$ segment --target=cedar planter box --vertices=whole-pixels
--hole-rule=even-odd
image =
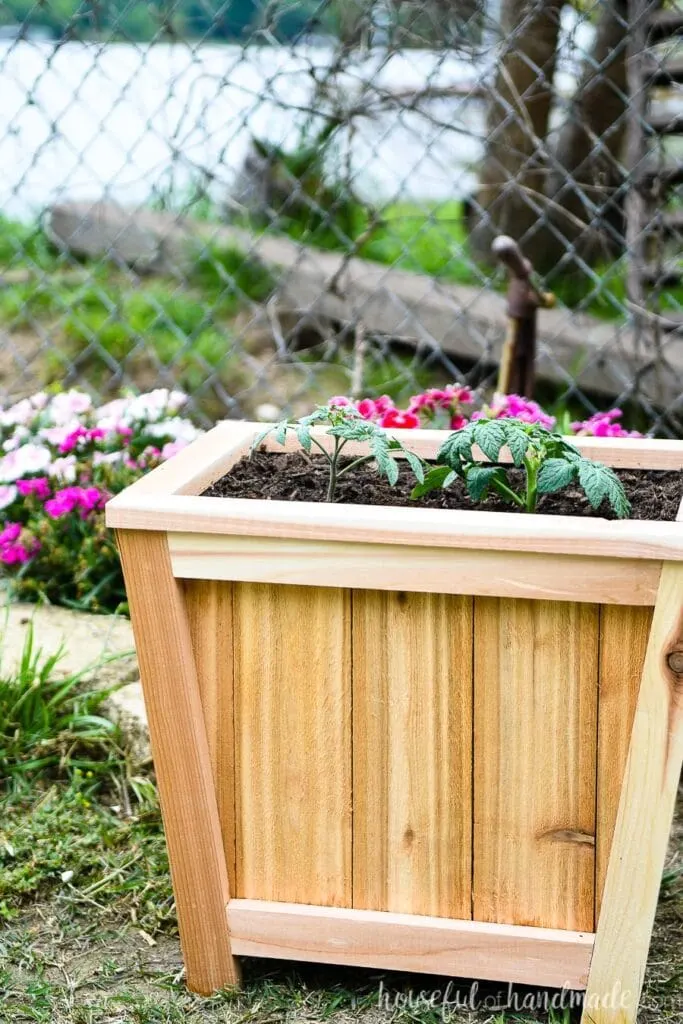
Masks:
[[[117,530],[139,656],[170,856],[188,985],[203,993],[239,979],[236,957],[254,955],[587,989],[586,1023],[619,1024],[635,1020],[683,752],[683,524],[452,511],[210,498],[199,496],[248,450],[261,424],[224,423],[110,502],[106,521]],[[583,451],[614,467],[682,468],[683,442],[582,439]],[[435,431],[399,432],[412,449],[432,456],[445,436]]]

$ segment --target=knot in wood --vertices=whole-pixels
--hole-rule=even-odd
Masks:
[[[671,672],[677,675],[683,676],[683,650],[674,650],[667,655],[667,664]]]

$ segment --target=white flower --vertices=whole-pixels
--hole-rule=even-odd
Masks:
[[[60,877],[62,882],[67,883],[73,879],[74,875],[74,870],[66,870],[61,873]]]
[[[55,395],[51,400],[47,411],[55,425],[62,425],[70,421],[76,416],[92,409],[92,401],[88,393],[73,390]]]
[[[133,400],[130,398],[120,398],[111,401],[100,407],[95,410],[95,415],[98,426],[103,426],[103,421],[111,422],[115,424],[119,422],[126,417]]]
[[[122,461],[126,453],[120,450],[107,453],[96,451],[93,454],[93,466],[96,467],[103,464],[115,464]]]
[[[49,400],[49,396],[45,391],[40,391],[31,396],[29,400],[36,410],[41,410],[45,408]]]
[[[12,485],[0,485],[0,509],[4,509],[11,505],[16,498],[18,493],[16,486]]]
[[[23,399],[4,411],[0,412],[0,425],[5,426],[26,425],[32,421],[36,414],[36,410],[32,405],[29,399]]]
[[[11,482],[33,473],[45,471],[52,461],[52,455],[47,447],[29,443],[20,446],[7,454],[0,461],[0,481]]]
[[[73,454],[53,460],[48,469],[49,476],[56,478],[66,483],[73,483],[76,477],[76,458]]]
[[[160,388],[135,397],[131,402],[127,412],[129,418],[146,422],[155,422],[165,415],[176,412],[186,401],[187,397],[183,392],[177,391],[170,392],[165,388]]]
[[[2,447],[5,452],[11,451],[17,448],[26,438],[30,436],[30,432],[26,426],[17,426],[11,436],[3,443]]]
[[[58,446],[75,430],[80,426],[78,420],[72,419],[67,423],[57,426],[42,428],[39,432],[39,436],[44,439],[53,446]]]
[[[166,436],[176,440],[182,440],[188,442],[195,440],[202,432],[189,420],[176,417],[170,419],[166,419],[150,425],[146,432],[152,436],[158,438]]]

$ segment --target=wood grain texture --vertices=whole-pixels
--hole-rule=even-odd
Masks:
[[[228,580],[319,586],[323,576],[328,586],[451,594],[513,597],[534,597],[538,599],[582,601],[611,604],[653,605],[661,572],[661,562],[630,559],[616,559],[581,556],[404,546],[396,546],[387,559],[387,545],[308,540],[273,537],[242,537],[207,534],[176,533],[168,535],[173,571],[178,578]]]
[[[182,587],[172,576],[166,538],[163,534],[120,532],[117,539],[121,555],[141,675],[166,836],[188,987],[206,995],[218,988],[238,981],[239,971],[231,952],[226,915],[229,886],[208,744]]]
[[[594,915],[594,869],[597,683],[598,679],[598,608],[590,605],[476,598],[474,640],[474,920],[592,931]]]
[[[559,555],[586,555],[598,558],[620,558],[683,561],[683,527],[682,523],[629,520],[614,521],[568,516],[528,516],[514,513],[373,506],[204,497],[147,495],[107,504],[107,524],[114,527],[239,536],[286,537],[301,539],[503,551],[528,551]]]
[[[613,842],[609,860],[582,1024],[635,1024],[639,1002],[683,758],[683,566],[664,565],[648,643]]]
[[[683,441],[669,439],[581,437],[571,436],[571,442],[587,457],[596,459],[607,465],[620,468],[683,469]],[[433,459],[444,440],[452,432],[445,430],[421,429],[390,429],[386,432],[391,436],[399,438],[409,449],[428,459]],[[300,444],[294,434],[288,434],[284,446],[278,445],[271,434],[263,443],[267,451],[300,451]],[[333,441],[327,434],[325,427],[314,427],[312,433],[328,451],[332,451]],[[362,444],[349,444],[347,450],[350,455],[365,453]],[[501,461],[512,461],[504,448],[501,454]],[[263,429],[266,424],[257,424],[255,429]],[[481,459],[486,459],[482,452]]]
[[[472,715],[472,598],[357,590],[353,595],[353,790],[354,798],[353,907],[457,918],[471,917]]]
[[[523,984],[581,989],[585,987],[594,936],[567,931],[479,923],[424,916],[235,899],[228,904],[228,917],[235,950],[245,955],[426,973],[436,975],[507,981]]]
[[[208,581],[186,581],[184,590],[194,657],[209,748],[209,752],[231,892],[235,892],[235,817],[234,738],[232,584]]]
[[[596,921],[598,920],[623,781],[636,706],[652,618],[652,609],[647,608],[603,606],[600,612],[600,671],[598,717],[598,750],[596,852]]]
[[[214,480],[220,478],[249,448],[259,425],[234,421],[220,423],[168,460],[150,472],[146,473],[110,502],[113,508],[130,498],[146,495],[199,494]]]
[[[237,895],[249,897],[338,906],[351,906],[351,676],[350,599],[347,591],[323,588],[276,587],[258,584],[234,584],[237,861]]]

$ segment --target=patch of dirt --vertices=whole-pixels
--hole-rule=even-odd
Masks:
[[[256,452],[250,457],[245,457],[223,477],[211,485],[204,493],[209,496],[296,501],[325,502],[328,482],[327,462],[321,457],[309,457],[304,453],[287,454]],[[336,503],[472,510],[476,508],[488,511],[520,511],[494,493],[479,505],[474,505],[459,479],[447,489],[435,491],[415,502],[409,497],[416,481],[406,468],[402,468],[398,483],[393,487],[368,463],[351,470],[338,481]],[[618,470],[619,475],[632,506],[631,519],[669,521],[675,520],[683,491],[683,475],[677,471],[646,471]],[[570,486],[557,494],[541,496],[537,512],[549,515],[562,515],[614,519],[614,513],[605,501],[597,512],[591,506],[582,490],[576,486]],[[342,460],[342,467],[352,460]],[[512,481],[516,471],[509,473]]]

